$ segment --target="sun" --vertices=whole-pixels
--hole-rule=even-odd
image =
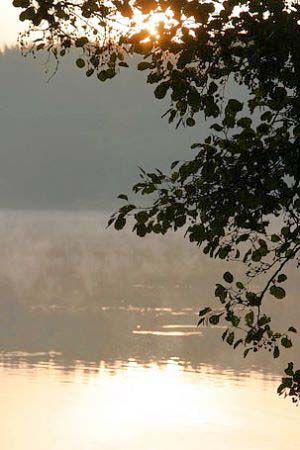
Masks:
[[[153,11],[147,14],[143,14],[139,9],[135,8],[131,17],[129,18],[123,16],[117,12],[115,18],[115,27],[117,31],[126,35],[134,35],[141,32],[145,32],[149,35],[147,38],[142,40],[141,43],[146,42],[151,38],[154,39],[159,40],[160,36],[159,33],[159,29],[163,23],[164,28],[169,29],[177,23],[174,18],[174,14],[172,10],[168,8],[164,11]]]
[[[155,11],[150,13],[146,15],[141,13],[139,10],[135,10],[132,20],[133,22],[135,33],[143,30],[148,32],[152,37],[159,39],[159,34],[158,29],[161,24],[163,24],[165,28],[169,28],[175,24],[174,15],[173,11],[169,7],[166,11],[162,12]]]

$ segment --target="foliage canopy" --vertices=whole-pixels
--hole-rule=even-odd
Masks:
[[[30,22],[29,31],[19,38],[24,52],[45,50],[57,60],[75,47],[80,52],[75,64],[89,76],[97,76],[101,82],[112,78],[129,65],[129,55],[139,54],[138,70],[147,71],[147,82],[153,85],[156,99],[168,98],[170,104],[165,115],[178,126],[195,126],[198,120],[211,120],[210,133],[199,142],[192,145],[193,154],[189,160],[173,163],[168,175],[157,169],[152,172],[141,171],[141,180],[133,188],[133,193],[151,197],[151,205],[144,208],[130,202],[125,194],[119,195],[126,203],[109,221],[118,231],[124,227],[129,216],[133,218],[133,230],[141,237],[153,232],[160,234],[184,228],[186,236],[211,257],[239,261],[244,265],[244,280],[236,279],[228,270],[224,275],[224,280],[216,285],[215,295],[220,303],[220,309],[204,308],[199,312],[199,324],[216,325],[222,322],[226,328],[221,338],[234,348],[243,347],[245,357],[250,351],[268,349],[276,359],[282,348],[291,348],[294,326],[285,331],[273,330],[271,318],[263,312],[264,299],[269,296],[282,302],[286,294],[283,286],[287,279],[284,270],[290,261],[299,266],[300,232],[300,8],[298,1],[278,0],[168,0],[106,0],[13,0],[14,6],[21,8],[20,19]],[[288,395],[297,403],[300,393],[300,372],[290,363],[277,393]],[[245,98],[230,96],[228,87],[231,83]],[[274,218],[280,226],[277,232],[271,231]],[[262,287],[257,287],[256,279],[262,279]],[[155,31],[148,26],[155,23]]]

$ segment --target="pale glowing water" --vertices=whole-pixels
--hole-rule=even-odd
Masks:
[[[78,361],[69,373],[67,367],[56,366],[54,359],[33,366],[24,362],[13,368],[1,367],[0,374],[1,389],[0,408],[1,415],[0,436],[1,449],[18,450],[71,450],[118,449],[147,450],[160,449],[167,450],[208,448],[214,450],[256,449],[291,450],[299,448],[299,411],[284,400],[278,399],[274,394],[274,381],[254,372],[243,378],[231,371],[220,373],[212,367],[205,365],[196,370],[185,370],[179,360],[171,359],[160,365],[157,361],[144,365],[133,359],[125,362],[117,361],[113,364],[98,362],[90,366]]]
[[[102,215],[93,213],[1,213],[0,230],[0,350],[0,450],[194,450],[198,449],[223,450],[298,450],[300,444],[299,409],[275,394],[284,361],[273,362],[266,354],[244,361],[240,354],[219,343],[220,329],[210,330],[195,328],[198,308],[206,302],[221,266],[203,260],[198,251],[176,237],[139,240],[130,235],[104,231]],[[286,359],[297,359],[297,353],[287,355]]]

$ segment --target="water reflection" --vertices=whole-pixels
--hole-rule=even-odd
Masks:
[[[189,332],[183,331],[164,331],[146,330],[134,330],[133,332],[134,334],[145,335],[165,336],[183,337],[188,336],[197,335],[201,335],[202,333],[203,332],[195,331],[187,331]]]
[[[7,352],[2,352],[0,356],[0,366],[3,373],[8,373],[12,375],[16,375],[20,369],[26,376],[34,378],[39,375],[41,371],[46,371],[56,378],[63,382],[67,382],[66,374],[70,373],[70,380],[80,377],[81,382],[90,382],[93,377],[102,373],[116,374],[118,372],[126,370],[130,367],[140,370],[155,367],[159,368],[163,371],[172,366],[185,373],[202,374],[206,379],[210,379],[216,381],[216,376],[221,377],[225,380],[229,379],[238,383],[250,377],[268,381],[278,381],[278,377],[272,373],[260,371],[253,367],[246,371],[239,371],[229,368],[223,368],[211,365],[200,363],[196,366],[175,356],[168,359],[141,361],[131,357],[127,360],[108,360],[90,361],[75,359],[69,362],[62,353],[52,352],[47,353]]]
[[[67,373],[59,362],[62,355],[52,354],[45,355],[7,354],[6,359],[19,359],[18,368],[7,370],[0,368],[1,393],[0,403],[1,423],[0,443],[2,449],[19,450],[69,450],[94,449],[115,450],[122,448],[150,450],[157,449],[169,450],[209,448],[213,450],[264,449],[268,450],[297,449],[299,440],[298,415],[296,408],[274,395],[274,383],[272,379],[253,372],[242,378],[233,371],[220,372],[213,367],[202,365],[196,370],[177,358],[159,362],[140,363],[133,358],[123,361],[101,361],[88,365],[82,361],[76,361],[72,371]],[[33,362],[37,357],[44,358],[45,362]]]
[[[0,364],[7,366],[15,366],[29,358],[28,362],[38,363],[60,358],[60,364],[71,372],[77,361],[83,361],[87,367],[99,361],[123,361],[127,361],[133,358],[142,364],[169,360],[174,357],[195,370],[202,364],[216,367],[220,372],[230,369],[240,373],[246,373],[253,367],[267,374],[281,375],[281,366],[269,354],[260,353],[256,356],[252,355],[244,361],[239,351],[233,352],[231,348],[221,342],[222,329],[218,327],[212,329],[196,328],[197,312],[176,308],[165,308],[111,307],[107,306],[96,312],[41,311],[17,308],[12,316],[6,314],[3,309],[0,315]],[[296,350],[292,349],[285,353],[286,361],[297,357]]]

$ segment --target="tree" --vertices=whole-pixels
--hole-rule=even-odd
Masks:
[[[199,325],[216,325],[221,322],[227,325],[221,338],[234,348],[243,347],[245,358],[250,351],[269,350],[276,359],[282,349],[292,347],[292,335],[297,330],[292,326],[286,331],[273,330],[272,319],[262,311],[266,297],[271,296],[276,301],[283,301],[286,295],[283,285],[287,278],[284,271],[289,262],[299,265],[300,230],[300,6],[296,0],[220,0],[216,1],[114,0],[108,2],[100,0],[73,1],[63,0],[14,0],[13,5],[22,8],[19,19],[30,21],[29,31],[21,36],[20,42],[24,52],[45,51],[57,61],[73,48],[80,50],[75,65],[102,81],[112,78],[129,65],[129,55],[139,55],[138,69],[148,71],[147,82],[155,85],[154,94],[157,99],[169,98],[170,106],[165,114],[171,124],[193,127],[203,117],[212,122],[210,134],[191,146],[194,152],[190,160],[172,163],[169,175],[157,170],[147,173],[141,170],[141,181],[133,187],[134,194],[149,195],[151,200],[150,206],[141,207],[128,201],[126,194],[119,195],[126,203],[110,219],[109,224],[121,230],[130,216],[133,221],[133,230],[141,237],[152,232],[162,234],[184,227],[186,236],[211,257],[239,261],[244,265],[244,279],[237,279],[228,271],[224,273],[224,280],[216,285],[215,295],[221,304],[219,310],[208,306],[199,312]],[[300,371],[290,362],[278,390],[279,394],[289,395],[295,403],[300,399]],[[233,83],[243,89],[245,99],[230,97],[228,85]],[[270,231],[275,219],[278,231]],[[148,24],[156,24],[151,32]]]

